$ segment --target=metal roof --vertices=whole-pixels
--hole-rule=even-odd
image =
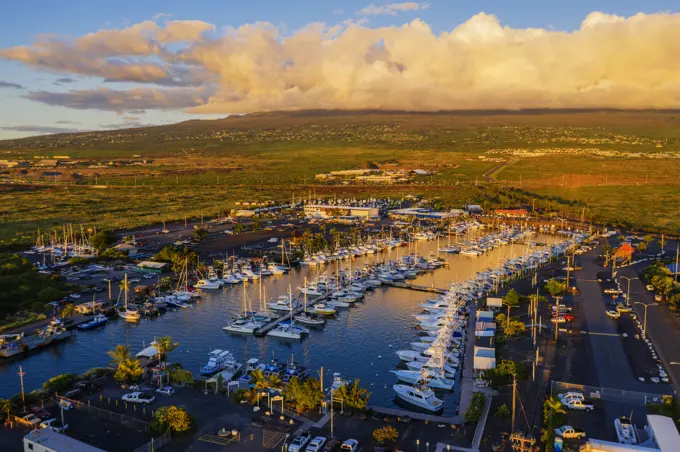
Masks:
[[[49,429],[38,429],[32,431],[24,437],[24,444],[28,441],[31,443],[38,444],[50,450],[57,452],[106,452],[103,450]]]

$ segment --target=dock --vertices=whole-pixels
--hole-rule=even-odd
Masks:
[[[437,288],[429,286],[424,286],[406,283],[391,281],[393,282],[383,282],[382,284],[384,285],[418,291],[434,293],[440,294],[444,294],[448,292],[448,290],[440,288]]]
[[[463,422],[463,416],[457,415],[459,416],[450,417],[438,416],[401,409],[375,406],[368,406],[367,409],[376,413],[393,416],[402,417],[408,416],[412,419],[420,420],[437,423],[455,424],[459,424]]]
[[[282,322],[290,319],[290,313],[287,313],[275,319],[274,319],[267,324],[257,329],[253,332],[254,336],[259,337],[264,337],[267,333],[273,329]],[[330,293],[308,300],[308,307],[314,303],[323,301],[329,297]],[[301,304],[293,310],[293,316],[300,314],[305,308],[304,304]]]

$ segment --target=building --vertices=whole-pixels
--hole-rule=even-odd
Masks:
[[[24,445],[24,452],[105,452],[104,450],[90,445],[60,433],[58,433],[48,428],[43,429],[36,429],[27,434],[23,439]]]
[[[149,261],[144,261],[136,265],[138,268],[142,270],[147,272],[160,273],[165,267],[169,265],[168,263]]]
[[[473,370],[488,370],[496,368],[495,343],[495,338],[492,336],[476,336],[475,338],[473,362]]]
[[[75,311],[80,314],[84,314],[93,313],[100,308],[103,304],[103,302],[92,301],[86,302],[75,306]]]
[[[635,250],[631,244],[625,241],[615,252],[614,257],[621,261],[630,261]]]
[[[338,205],[327,205],[309,204],[304,206],[304,212],[306,217],[329,218],[345,216],[353,216],[362,219],[380,215],[379,208],[375,207],[348,206]]]
[[[583,452],[674,452],[680,450],[680,435],[672,418],[658,415],[647,415],[647,419],[648,425],[644,429],[639,431],[647,434],[647,438],[639,444],[633,445],[628,445],[615,442],[605,441],[591,438],[579,449]]]
[[[498,297],[487,297],[486,304],[487,307],[492,308],[502,308],[502,298]]]
[[[471,204],[465,206],[465,209],[468,213],[473,214],[482,213],[483,210],[481,206],[479,205],[471,205]]]
[[[123,243],[116,245],[114,248],[119,251],[124,252],[125,252],[129,255],[132,255],[137,254],[138,250],[134,245],[127,243]]]
[[[491,337],[495,336],[496,332],[497,326],[495,322],[488,322],[480,321],[476,322],[475,329],[475,337]]]
[[[395,219],[409,220],[411,219],[424,220],[443,221],[461,216],[464,212],[459,209],[453,209],[447,212],[438,212],[424,208],[406,208],[402,209],[395,209],[388,212],[388,217]]]
[[[525,218],[529,216],[528,210],[524,209],[496,209],[495,212],[496,215],[509,218]]]

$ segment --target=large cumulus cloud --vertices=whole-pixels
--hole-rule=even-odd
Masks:
[[[154,86],[125,91],[53,92],[26,93],[28,98],[41,102],[84,108],[116,109],[117,104],[136,109],[183,108],[196,113],[239,113],[267,110],[289,110],[313,108],[435,110],[457,109],[606,107],[617,108],[680,108],[680,14],[638,14],[627,18],[595,12],[586,17],[578,30],[566,32],[543,29],[515,29],[502,25],[495,16],[482,13],[439,35],[420,19],[400,26],[375,28],[352,22],[334,26],[314,23],[290,35],[282,35],[280,30],[268,23],[247,24],[218,34],[214,25],[199,21],[171,21],[161,26],[150,20],[119,30],[104,30],[73,39],[44,36],[32,45],[0,50],[0,56],[50,71],[114,81],[131,81]]]

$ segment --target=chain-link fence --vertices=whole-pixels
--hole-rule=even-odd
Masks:
[[[618,389],[585,385],[581,385],[563,382],[553,381],[551,385],[551,396],[557,396],[562,393],[571,392],[578,392],[583,394],[586,398],[593,399],[599,399],[604,401],[624,403],[643,406],[652,403],[661,403],[666,395],[662,394],[650,393],[634,391],[627,391]]]
[[[154,438],[149,442],[133,450],[133,452],[152,452],[159,449],[170,441],[171,437],[171,431],[167,430],[164,434],[157,438]]]
[[[140,432],[147,432],[149,425],[147,422],[127,416],[122,414],[85,404],[76,400],[68,399],[59,395],[56,403],[60,404],[62,403],[72,405],[74,409],[85,412],[93,416],[115,422],[133,429]]]

